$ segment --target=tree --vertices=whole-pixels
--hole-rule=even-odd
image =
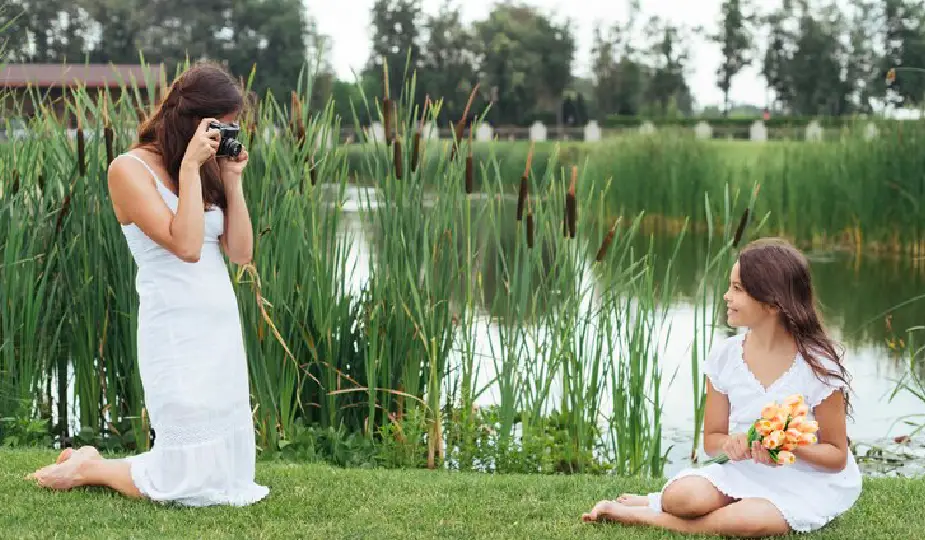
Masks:
[[[299,0],[247,0],[235,3],[229,18],[230,35],[224,38],[216,51],[215,57],[226,60],[231,71],[237,75],[247,77],[252,69],[256,69],[254,89],[260,95],[270,90],[277,101],[288,103],[290,91],[295,90],[300,72],[311,71],[308,57],[310,28],[307,14]]]
[[[434,102],[439,99],[443,100],[438,121],[442,125],[458,120],[463,113],[473,87],[478,81],[478,72],[476,68],[477,54],[477,44],[472,31],[463,25],[458,7],[454,7],[452,1],[446,0],[437,15],[428,17],[425,24],[427,39],[422,50],[422,71],[419,75],[419,83],[423,90],[419,95],[427,93]],[[477,111],[470,111],[471,116]]]
[[[373,36],[372,40],[371,55],[367,65],[366,73],[368,80],[381,80],[384,63],[388,64],[389,78],[389,92],[392,99],[397,99],[401,95],[406,71],[409,78],[420,65],[421,51],[420,42],[422,9],[420,0],[376,0],[371,11]],[[382,86],[380,82],[375,94],[381,95]]]
[[[495,124],[521,124],[529,122],[540,115],[556,116],[564,91],[570,84],[575,45],[569,21],[557,24],[530,6],[510,2],[496,5],[486,20],[474,23],[480,54],[479,61],[484,88],[490,93],[493,104],[490,114]]]
[[[650,46],[649,53],[652,72],[645,95],[648,108],[652,113],[663,115],[678,113],[690,114],[693,107],[693,97],[685,77],[686,63],[689,58],[687,43],[689,39],[689,28],[668,23],[655,16],[648,21],[646,32],[653,40]]]
[[[752,46],[752,30],[753,16],[746,12],[749,8],[748,0],[724,0],[721,6],[721,18],[719,24],[719,32],[709,37],[721,46],[723,61],[717,71],[717,86],[724,94],[724,115],[728,115],[729,107],[729,94],[733,78],[752,62],[749,53]]]
[[[925,7],[921,3],[908,0],[883,0],[883,22],[884,26],[883,45],[885,52],[881,62],[881,74],[885,74],[889,69],[897,67],[925,68]],[[925,100],[925,76],[921,73],[906,72],[899,70],[893,90],[906,105],[919,105]]]

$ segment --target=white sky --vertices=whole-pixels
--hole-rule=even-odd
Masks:
[[[370,10],[375,0],[305,0],[310,14],[317,22],[320,31],[331,37],[332,52],[334,67],[340,77],[347,80],[354,80],[351,69],[359,71],[368,58],[370,41]],[[570,16],[578,43],[572,71],[578,76],[589,76],[590,52],[593,40],[593,30],[596,23],[601,22],[604,28],[627,19],[627,0],[521,0],[537,7],[558,22]],[[642,16],[638,26],[642,26],[651,14],[676,22],[692,26],[702,25],[710,33],[716,28],[721,0],[641,0]],[[688,80],[693,90],[698,107],[722,103],[722,95],[716,86],[715,72],[721,61],[719,47],[698,38],[690,44],[690,54]],[[756,66],[751,66],[734,78],[730,97],[733,102],[764,106],[766,101],[765,85]],[[496,0],[463,0],[458,2],[465,23],[486,18]],[[437,13],[443,0],[422,0],[426,13]],[[569,2],[574,7],[565,10]]]

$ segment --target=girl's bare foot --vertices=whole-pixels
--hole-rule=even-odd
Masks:
[[[588,513],[583,514],[582,520],[586,522],[609,521],[616,521],[625,524],[646,524],[654,514],[647,508],[636,506],[628,506],[612,501],[601,501]]]
[[[617,502],[625,506],[640,507],[649,506],[649,501],[647,496],[634,494],[625,493],[620,495],[616,501]]]

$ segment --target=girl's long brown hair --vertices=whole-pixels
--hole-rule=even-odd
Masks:
[[[220,118],[226,115],[242,111],[244,106],[244,92],[238,81],[220,65],[210,62],[199,62],[181,74],[172,84],[167,95],[151,116],[142,123],[139,129],[137,146],[148,149],[160,155],[174,186],[179,186],[179,172],[188,144],[203,118]],[[206,205],[227,209],[227,203],[218,165],[214,158],[204,163],[200,170],[203,198]]]
[[[808,260],[802,253],[786,241],[778,238],[769,238],[754,241],[743,248],[738,257],[740,279],[747,294],[761,303],[777,308],[781,322],[790,335],[795,339],[799,352],[819,380],[825,383],[833,378],[850,388],[849,375],[842,362],[840,348],[828,335],[816,307],[816,302]],[[836,371],[830,371],[820,362],[819,357],[829,358],[837,367]],[[846,409],[850,411],[848,392],[845,392]]]

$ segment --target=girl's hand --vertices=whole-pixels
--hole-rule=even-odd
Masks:
[[[774,467],[779,467],[780,465],[771,456],[768,450],[762,446],[759,441],[754,441],[752,444],[751,453],[755,462]]]
[[[243,171],[247,164],[249,156],[246,149],[243,148],[237,157],[223,157],[219,159],[220,173],[223,181],[229,181],[240,180],[243,174]]]
[[[722,450],[728,457],[730,461],[741,461],[752,457],[752,450],[748,443],[747,434],[743,433],[736,433],[728,437],[723,445]]]

